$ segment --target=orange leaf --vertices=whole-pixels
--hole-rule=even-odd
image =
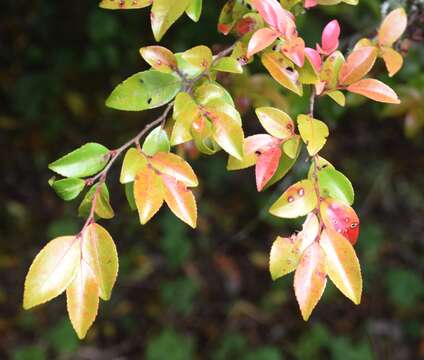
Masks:
[[[160,172],[170,176],[174,178],[179,181],[183,182],[186,186],[191,187],[198,186],[198,182],[197,178],[190,165],[184,160],[180,157],[172,153],[159,152],[149,159],[150,162],[153,167]]]
[[[270,28],[262,28],[254,33],[250,40],[248,45],[247,56],[249,58],[255,54],[261,51],[271,45],[278,37],[278,33]]]
[[[326,266],[326,259],[325,254],[318,242],[313,242],[305,251],[296,270],[294,278],[294,285],[295,293],[304,321],[308,320],[313,310],[321,298],[326,285],[326,275],[327,271]]]
[[[396,104],[400,104],[400,101],[396,93],[387,85],[375,79],[363,79],[347,87],[347,90],[354,93],[362,95],[376,101],[386,103]]]
[[[339,83],[343,85],[348,85],[353,83],[361,79],[370,71],[374,64],[376,60],[378,51],[376,47],[362,47],[353,51],[349,56],[346,61],[342,66],[340,70],[339,79]]]
[[[395,41],[397,41],[402,35],[406,29],[407,25],[407,16],[403,8],[398,8],[389,13],[383,22],[378,32],[378,41],[381,46],[391,47]]]
[[[164,47],[160,46],[149,46],[139,49],[141,55],[147,63],[155,69],[162,72],[171,72],[176,70],[177,66],[177,61],[175,55],[171,51]]]
[[[83,339],[96,318],[99,304],[99,290],[94,273],[85,261],[81,261],[79,270],[73,281],[67,289],[66,293],[67,297],[67,307],[70,320],[79,338]]]
[[[403,65],[403,58],[401,54],[394,50],[390,48],[382,48],[381,51],[381,55],[384,61],[390,77],[394,76],[402,67]]]
[[[171,210],[176,216],[189,225],[194,228],[196,227],[197,219],[197,208],[195,199],[192,192],[186,188],[184,184],[167,175],[163,174],[161,176],[163,180],[165,192],[165,201]]]
[[[287,57],[295,64],[300,67],[303,67],[304,63],[305,51],[305,43],[303,39],[299,37],[295,37],[286,41],[281,48],[281,52]]]
[[[153,217],[163,204],[164,198],[164,189],[162,179],[158,176],[154,170],[149,167],[144,167],[136,176],[134,184],[134,196],[138,211],[141,224],[145,224]]]

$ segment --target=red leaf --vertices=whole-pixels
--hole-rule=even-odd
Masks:
[[[376,101],[386,103],[396,104],[400,104],[400,101],[396,93],[387,85],[375,79],[363,79],[347,87],[347,90],[354,93],[362,95]]]
[[[355,211],[349,206],[339,201],[332,199],[326,199],[321,204],[321,213],[323,221],[325,226],[339,233],[347,239],[349,240],[352,245],[356,244],[359,234],[360,224],[359,219]]]
[[[249,58],[255,54],[261,51],[269,46],[278,38],[278,34],[276,31],[269,28],[262,28],[254,33],[248,44],[247,57]]]
[[[325,27],[322,34],[322,43],[321,50],[324,54],[328,55],[335,51],[338,48],[339,44],[340,28],[339,24],[337,20],[332,20],[334,21],[329,22]]]
[[[280,159],[282,154],[281,150],[279,146],[275,146],[268,149],[260,154],[257,161],[255,170],[256,174],[256,182],[258,192],[262,191],[265,186],[275,173],[279,164]]]

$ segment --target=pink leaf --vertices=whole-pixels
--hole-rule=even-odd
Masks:
[[[269,46],[277,39],[278,35],[276,31],[269,28],[262,28],[254,33],[250,40],[248,45],[247,56],[249,58],[255,54],[261,51]]]
[[[278,139],[275,138],[270,135],[266,134],[256,134],[245,138],[244,149],[246,154],[252,154],[258,151],[262,151],[265,149],[278,143]]]
[[[258,158],[255,170],[256,174],[256,183],[258,191],[262,191],[265,186],[275,173],[278,167],[280,158],[282,154],[281,150],[279,146],[275,146],[268,149],[260,154]]]
[[[327,55],[331,54],[333,52],[338,48],[339,44],[340,28],[339,24],[337,20],[332,20],[334,21],[329,22],[325,27],[322,34],[322,46],[321,50]]]
[[[299,37],[298,37],[288,40],[281,49],[282,53],[292,61],[299,67],[303,67],[304,63],[305,45],[304,40]]]
[[[291,32],[295,29],[294,18],[293,14],[286,10],[281,7],[280,3],[276,0],[252,0],[252,3],[266,23],[275,29],[276,29],[282,34],[287,34],[287,32]]]
[[[314,49],[307,47],[306,47],[304,51],[306,56],[307,56],[317,72],[321,70],[322,64],[322,60],[320,55],[319,52]]]

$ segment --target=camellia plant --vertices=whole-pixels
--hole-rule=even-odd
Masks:
[[[331,21],[323,28],[321,43],[309,48],[295,26],[297,17],[319,5],[357,4],[358,0],[230,0],[223,6],[218,25],[218,32],[235,35],[236,41],[232,46],[214,55],[209,47],[200,45],[178,54],[158,45],[142,47],[139,54],[152,68],[130,76],[115,88],[106,101],[106,107],[124,111],[141,111],[164,106],[163,114],[148,124],[135,137],[113,151],[98,143],[88,143],[51,163],[48,167],[62,178],[51,178],[50,184],[57,194],[66,201],[72,200],[87,189],[78,211],[86,220],[79,234],[59,237],[49,242],[34,259],[25,281],[23,307],[28,309],[48,301],[66,291],[68,313],[74,329],[80,338],[84,337],[98,314],[99,299],[109,300],[118,272],[118,255],[113,239],[97,220],[113,218],[114,212],[110,204],[107,182],[110,169],[124,153],[119,182],[123,184],[130,208],[138,211],[140,223],[145,225],[165,203],[179,219],[195,229],[197,221],[197,204],[191,189],[199,184],[192,167],[182,157],[170,151],[172,147],[190,142],[203,154],[212,155],[223,149],[229,155],[228,170],[237,170],[255,166],[256,187],[259,192],[280,181],[292,168],[305,146],[310,160],[310,168],[306,178],[288,187],[269,210],[272,215],[288,219],[306,217],[301,231],[290,236],[276,238],[270,256],[270,272],[274,280],[294,271],[294,289],[303,319],[307,320],[320,299],[328,277],[344,295],[357,304],[361,302],[362,284],[360,265],[354,249],[359,233],[359,218],[353,209],[354,191],[350,180],[319,154],[328,140],[329,129],[325,122],[314,117],[314,104],[317,99],[327,96],[341,106],[345,106],[345,92],[355,93],[379,102],[396,104],[400,102],[395,92],[388,86],[368,75],[379,57],[383,60],[390,76],[395,75],[403,65],[402,56],[396,50],[396,44],[407,27],[407,16],[402,8],[395,9],[384,19],[374,38],[360,40],[346,56],[339,50],[340,27],[336,19]],[[220,72],[239,74],[257,56],[276,83],[297,95],[309,97],[309,109],[294,120],[282,109],[271,107],[258,107],[255,112],[265,133],[244,137],[241,117],[229,91],[216,80]],[[174,22],[185,13],[195,21],[199,21],[203,0],[103,0],[99,6],[106,9],[136,9],[151,6],[151,27],[158,42]]]

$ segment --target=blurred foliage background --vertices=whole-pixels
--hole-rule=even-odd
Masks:
[[[115,12],[98,9],[96,1],[3,0],[0,16],[0,139],[1,143],[0,232],[0,358],[17,360],[68,359],[213,359],[279,360],[284,359],[424,359],[424,50],[422,34],[424,19],[423,1],[406,1],[411,18],[407,38],[400,46],[408,52],[405,67],[395,79],[384,79],[401,94],[403,105],[395,109],[352,97],[344,110],[325,100],[318,101],[318,116],[331,126],[332,132],[324,155],[351,179],[356,189],[356,208],[362,220],[360,241],[357,246],[365,280],[363,303],[356,308],[333,287],[328,286],[324,298],[307,324],[301,320],[289,276],[272,284],[267,267],[269,249],[276,235],[287,235],[299,228],[300,223],[276,219],[267,214],[268,207],[288,184],[303,177],[308,166],[306,153],[302,155],[298,165],[282,183],[261,194],[256,193],[252,170],[227,173],[224,153],[208,158],[189,153],[193,166],[202,183],[196,195],[199,202],[199,228],[193,232],[164,209],[148,226],[140,227],[136,213],[130,211],[122,188],[118,183],[118,165],[108,182],[117,216],[104,224],[116,240],[120,257],[120,274],[110,302],[102,302],[98,318],[86,341],[78,342],[67,318],[64,296],[26,313],[21,307],[24,276],[34,256],[47,241],[58,235],[77,233],[83,222],[76,215],[78,202],[64,203],[49,189],[47,163],[88,141],[100,142],[111,148],[120,145],[156,116],[157,112],[127,113],[106,109],[103,101],[119,81],[146,67],[138,53],[139,47],[154,43],[147,10]],[[364,34],[371,37],[384,12],[397,1],[361,0],[358,8],[345,5],[315,9],[301,19],[301,32],[311,45],[317,40],[322,28],[334,16],[342,23],[345,50]],[[261,95],[266,94],[292,114],[306,111],[306,103],[271,85],[259,74],[254,85],[244,77],[227,77],[220,80],[232,90],[242,111],[247,133],[262,131],[249,105],[265,101]],[[218,48],[233,41],[218,34],[215,29],[222,1],[206,0],[200,25],[182,18],[164,38],[163,44],[176,52],[203,43]],[[262,74],[263,70],[257,62],[250,68],[253,73]]]

